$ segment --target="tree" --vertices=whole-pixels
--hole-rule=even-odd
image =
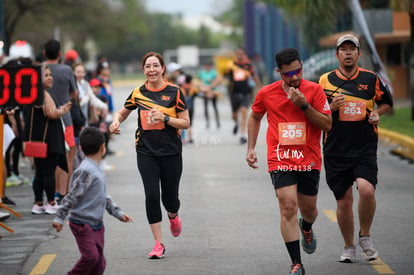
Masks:
[[[198,31],[190,29],[181,24],[181,14],[147,13],[143,0],[96,0],[92,1],[76,0],[3,0],[5,13],[6,31],[6,46],[7,52],[13,40],[27,40],[33,47],[36,53],[40,53],[46,41],[54,37],[57,30],[61,34],[58,38],[65,45],[69,40],[82,57],[85,57],[84,43],[89,40],[93,40],[101,53],[110,59],[122,62],[129,62],[140,59],[147,51],[154,50],[162,52],[166,49],[174,48],[182,44],[196,44],[202,46],[218,46],[219,44],[215,38],[207,29]]]
[[[9,4],[6,18],[6,22],[13,21],[13,13],[19,19],[15,26],[14,30],[6,36],[11,42],[14,37],[27,40],[32,44],[37,52],[41,52],[44,44],[47,40],[54,37],[59,39],[64,42],[69,40],[73,42],[75,48],[81,55],[85,56],[83,48],[85,41],[89,38],[95,41],[102,54],[106,55],[110,59],[126,60],[132,56],[136,56],[142,53],[140,45],[148,40],[149,35],[147,27],[148,16],[141,1],[133,0],[126,0],[114,2],[103,0],[88,1],[76,0],[54,1],[36,0],[43,3],[50,2],[54,3],[58,2],[60,5],[49,5],[45,4],[40,8],[37,6],[23,13],[17,4],[19,2],[24,2],[23,4],[28,4],[23,0],[17,2],[11,1],[7,1]],[[58,29],[61,37],[55,37],[54,31]],[[36,1],[26,1],[30,4]]]
[[[319,28],[323,28],[323,22],[329,22],[330,19],[333,22],[336,9],[346,9],[347,2],[343,0],[338,1],[324,0],[303,1],[299,0],[266,0],[265,3],[274,4],[285,9],[293,14],[299,14],[311,20],[314,18],[320,18],[321,22],[315,22],[315,25],[309,22],[305,27],[307,35],[312,35],[312,29],[317,28],[319,23]],[[414,120],[414,62],[414,0],[360,0],[360,3],[363,8],[374,7],[390,7],[395,10],[404,10],[408,12],[410,17],[411,29],[408,58],[409,62],[408,67],[410,73],[411,95],[411,120]]]

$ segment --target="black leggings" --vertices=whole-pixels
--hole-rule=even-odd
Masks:
[[[19,158],[22,151],[22,142],[20,138],[16,137],[12,142],[6,152],[5,159],[7,174],[8,177],[12,175],[12,173],[13,173],[18,176],[19,174]],[[13,165],[10,165],[12,161]]]
[[[35,198],[35,202],[43,202],[43,192],[45,192],[47,197],[47,202],[54,201],[55,190],[56,188],[55,171],[57,166],[58,154],[56,153],[49,153],[48,151],[47,158],[42,159],[40,158],[34,158],[35,168],[35,175],[32,188],[34,193]]]
[[[179,184],[182,172],[182,158],[181,154],[177,155],[157,157],[141,154],[137,154],[137,163],[139,171],[141,175],[144,187],[146,199],[146,212],[149,223],[152,224],[162,221],[162,215],[160,201],[160,185],[161,187],[161,200],[166,210],[171,213],[177,213],[180,206],[179,193]]]
[[[212,97],[214,98],[209,98],[205,97],[204,99],[205,117],[207,124],[209,124],[209,115],[208,106],[208,102],[211,101],[213,106],[215,116],[217,127],[220,127],[220,122],[218,110],[217,105],[217,96]]]

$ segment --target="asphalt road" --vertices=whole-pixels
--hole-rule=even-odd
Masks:
[[[106,237],[105,252],[107,263],[106,274],[287,274],[290,262],[279,228],[279,210],[267,170],[264,120],[258,142],[259,169],[253,171],[245,162],[246,146],[238,145],[238,137],[231,134],[233,128],[228,100],[225,96],[219,103],[222,125],[220,129],[216,129],[213,119],[210,129],[206,129],[201,99],[197,101],[193,129],[195,142],[183,146],[184,170],[180,188],[181,207],[180,214],[183,224],[182,235],[175,239],[169,232],[168,221],[163,222],[164,241],[167,256],[161,260],[148,260],[147,256],[154,244],[145,214],[143,186],[137,169],[134,147],[134,133],[137,119],[134,113],[121,127],[121,134],[111,141],[110,148],[118,153],[107,158],[114,169],[106,173],[109,193],[122,208],[136,220],[133,224],[124,224],[109,216],[105,215]],[[372,235],[381,257],[381,261],[365,262],[360,255],[361,249],[357,248],[357,264],[344,264],[338,262],[343,245],[338,226],[331,218],[336,208],[336,204],[322,173],[318,201],[319,215],[314,227],[318,241],[317,251],[313,255],[301,254],[307,274],[413,274],[414,264],[411,253],[414,253],[413,225],[414,215],[414,204],[413,165],[390,154],[391,145],[382,143],[379,149],[379,184],[377,190],[377,210],[372,231]],[[59,234],[51,229],[52,216],[34,216],[30,214],[33,198],[31,186],[8,187],[6,193],[19,204],[14,209],[22,214],[23,218],[11,217],[5,223],[16,231],[12,234],[0,229],[0,275],[25,274],[66,274],[78,259],[79,255],[75,241],[67,224]],[[130,91],[131,87],[115,88],[115,105],[120,107]],[[22,170],[29,175],[33,172],[27,167]]]

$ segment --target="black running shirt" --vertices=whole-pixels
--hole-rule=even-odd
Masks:
[[[125,102],[124,107],[129,110],[133,110],[137,109],[138,117],[138,127],[136,131],[136,152],[154,156],[164,156],[180,154],[182,151],[181,137],[177,129],[163,122],[156,122],[151,118],[150,110],[156,107],[166,115],[176,118],[178,113],[187,109],[186,103],[182,92],[179,87],[166,81],[164,86],[157,90],[148,89],[147,83],[134,89]]]
[[[370,114],[373,110],[375,104],[384,104],[393,105],[392,97],[388,89],[386,89],[375,73],[358,67],[357,73],[349,79],[345,77],[337,70],[326,73],[320,77],[319,83],[323,88],[329,102],[332,102],[333,98],[340,93],[345,95],[346,104],[338,110],[332,113],[332,117],[333,121],[331,130],[327,133],[324,133],[324,155],[329,157],[352,158],[364,157],[364,155],[376,154],[378,138],[377,126],[369,123],[368,120]]]
[[[227,66],[227,70],[226,74],[228,74],[229,78],[229,86],[230,92],[234,93],[247,94],[251,93],[252,89],[249,83],[249,79],[254,76],[254,72],[253,67],[250,61],[239,62],[235,61],[230,61]]]

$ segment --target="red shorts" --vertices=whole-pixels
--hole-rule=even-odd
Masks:
[[[74,135],[74,129],[73,125],[71,126],[66,126],[65,129],[64,137],[65,135],[65,140],[69,147],[77,146],[76,145]]]

